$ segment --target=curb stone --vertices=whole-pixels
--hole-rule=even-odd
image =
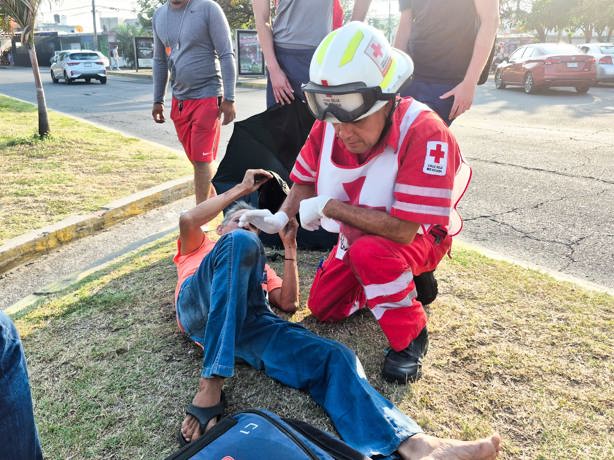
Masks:
[[[124,77],[132,79],[141,79],[152,80],[152,74],[149,72],[144,72],[140,73],[136,72],[116,71],[107,71],[107,75],[115,77]],[[242,79],[237,81],[235,86],[239,87],[257,89],[266,89],[266,80],[262,81],[262,79]]]
[[[110,227],[117,223],[155,208],[172,202],[194,193],[193,176],[186,176],[136,193],[109,203],[101,207],[98,211],[85,215],[70,216],[61,221],[9,240],[0,247],[0,274],[23,263],[71,241],[87,236]]]

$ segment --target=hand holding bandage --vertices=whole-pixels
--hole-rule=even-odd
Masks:
[[[244,212],[241,216],[239,222],[239,226],[244,227],[250,224],[267,233],[272,234],[278,233],[280,231],[285,227],[289,220],[289,219],[285,212],[279,211],[273,215],[269,210],[252,210]]]
[[[325,217],[323,211],[326,205],[331,199],[331,197],[325,196],[318,196],[311,198],[300,201],[299,213],[301,225],[305,230],[313,231],[317,230],[321,224],[321,219]]]

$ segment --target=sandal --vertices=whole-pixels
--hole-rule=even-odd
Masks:
[[[207,426],[210,421],[215,418],[218,422],[225,410],[227,403],[224,391],[222,391],[220,401],[219,403],[213,406],[205,407],[201,407],[189,404],[186,410],[186,414],[192,416],[198,421],[201,435],[204,433]],[[178,440],[181,447],[182,447],[190,443],[184,438],[180,428],[178,435]]]

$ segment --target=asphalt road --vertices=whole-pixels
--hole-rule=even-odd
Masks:
[[[474,107],[453,124],[453,130],[474,172],[472,183],[459,208],[466,222],[461,239],[508,257],[600,285],[612,290],[614,284],[614,88],[592,88],[587,95],[578,95],[571,89],[549,90],[537,95],[526,95],[519,89],[498,90],[489,82],[477,91]],[[45,89],[48,107],[180,150],[172,124],[156,125],[150,119],[151,82],[120,77],[110,78],[106,87],[98,84],[53,85],[45,73]],[[0,69],[0,92],[34,102],[35,96],[31,69]],[[264,107],[264,91],[239,88],[237,98],[238,120],[257,113]],[[229,127],[223,129],[222,138],[225,143],[232,131]]]

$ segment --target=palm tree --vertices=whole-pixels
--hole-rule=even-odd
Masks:
[[[0,11],[9,17],[22,28],[21,37],[21,43],[27,47],[31,62],[37,94],[38,112],[38,118],[39,122],[38,131],[40,137],[47,136],[50,132],[45,96],[35,49],[34,38],[34,30],[35,22],[41,0],[0,0]]]

